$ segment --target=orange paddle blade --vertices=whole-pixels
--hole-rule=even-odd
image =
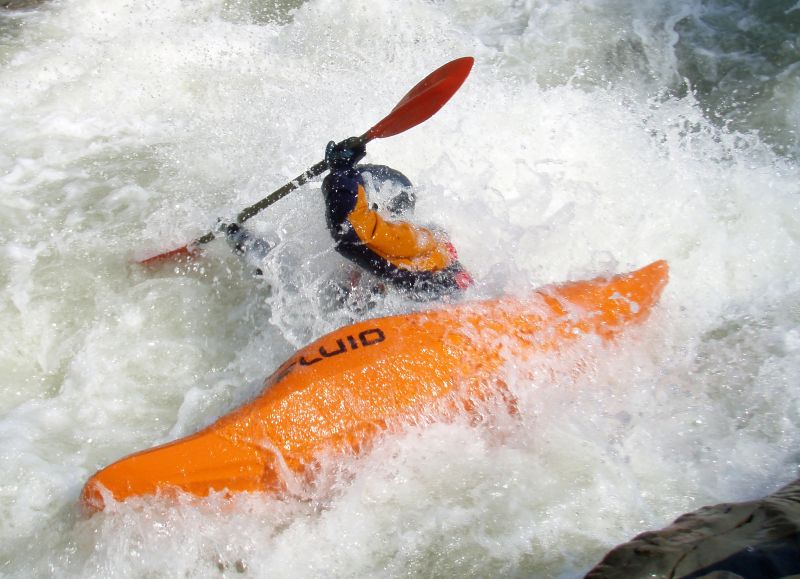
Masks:
[[[462,85],[471,70],[474,61],[473,57],[462,57],[446,64],[430,74],[407,93],[387,116],[361,137],[366,142],[375,138],[384,138],[401,133],[425,121],[438,111]],[[312,178],[323,173],[328,167],[326,161],[321,161],[268,196],[239,213],[236,220],[241,224]],[[150,265],[170,258],[195,256],[198,246],[216,238],[212,231],[188,245],[138,261],[141,265]]]
[[[163,261],[170,259],[180,258],[184,257],[188,259],[194,258],[203,254],[202,250],[195,244],[193,243],[188,245],[143,259],[137,260],[135,261],[141,265],[154,265]]]
[[[368,140],[392,136],[405,131],[425,121],[444,106],[461,86],[469,74],[474,62],[474,57],[462,57],[444,65],[427,76],[407,93],[387,116],[369,130],[365,135]]]

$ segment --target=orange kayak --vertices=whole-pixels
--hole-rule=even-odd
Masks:
[[[211,492],[279,492],[286,489],[286,476],[308,477],[321,453],[361,453],[382,433],[431,416],[444,418],[457,412],[469,412],[470,403],[503,393],[502,370],[506,363],[539,352],[551,352],[585,334],[595,334],[607,340],[627,326],[645,319],[668,280],[668,263],[660,260],[632,273],[544,287],[526,298],[510,297],[447,306],[440,309],[365,321],[334,331],[297,352],[268,378],[259,397],[194,435],[126,457],[94,474],[83,488],[82,501],[91,510],[102,510],[109,499],[121,501],[133,496],[185,492],[204,497]]]

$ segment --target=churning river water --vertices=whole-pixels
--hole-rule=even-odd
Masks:
[[[759,497],[798,477],[800,440],[800,3],[779,0],[157,0],[59,0],[0,8],[0,575],[10,577],[324,577],[469,576],[580,577],[616,544],[705,504]],[[148,499],[128,502],[88,518],[76,502],[87,476],[123,455],[194,432],[257,393],[262,380],[297,348],[348,321],[348,312],[325,309],[325,284],[345,266],[331,248],[317,180],[252,219],[253,228],[276,244],[258,281],[219,240],[193,265],[137,266],[132,260],[188,242],[322,159],[325,142],[362,133],[386,114],[410,87],[441,64],[466,54],[477,59],[472,74],[450,103],[429,121],[403,134],[370,144],[367,161],[392,165],[413,179],[419,193],[415,221],[445,227],[477,282],[470,298],[521,292],[549,283],[630,270],[664,257],[671,264],[671,281],[651,318],[611,346],[595,345],[550,361],[534,381],[509,366],[505,380],[520,400],[518,415],[416,427],[382,440],[367,456],[328,464],[324,482],[301,497],[215,497],[196,503]],[[394,295],[371,312],[372,316],[420,307]]]

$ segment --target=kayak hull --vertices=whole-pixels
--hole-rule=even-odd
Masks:
[[[118,502],[133,496],[182,492],[205,496],[212,492],[265,492],[285,490],[289,478],[306,475],[322,452],[360,454],[382,433],[394,427],[468,411],[474,402],[503,393],[502,370],[509,361],[556,350],[590,333],[607,341],[626,327],[646,319],[668,280],[668,265],[662,260],[631,273],[545,287],[524,298],[510,297],[447,306],[436,310],[370,320],[338,329],[298,351],[266,380],[260,396],[194,435],[126,457],[94,474],[83,488],[82,501],[91,510],[103,509],[110,498]]]

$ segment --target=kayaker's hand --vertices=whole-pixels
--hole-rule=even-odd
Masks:
[[[218,225],[218,230],[224,234],[229,245],[235,253],[242,255],[245,251],[244,242],[244,233],[241,227],[236,223],[228,223],[220,222]]]
[[[359,137],[351,137],[337,144],[333,141],[329,142],[326,148],[325,155],[325,160],[330,167],[339,168],[343,168],[352,167],[366,155],[366,145]]]
[[[230,222],[222,217],[218,217],[214,225],[214,229],[215,233],[225,235],[229,235],[237,233],[240,227],[236,222]]]

